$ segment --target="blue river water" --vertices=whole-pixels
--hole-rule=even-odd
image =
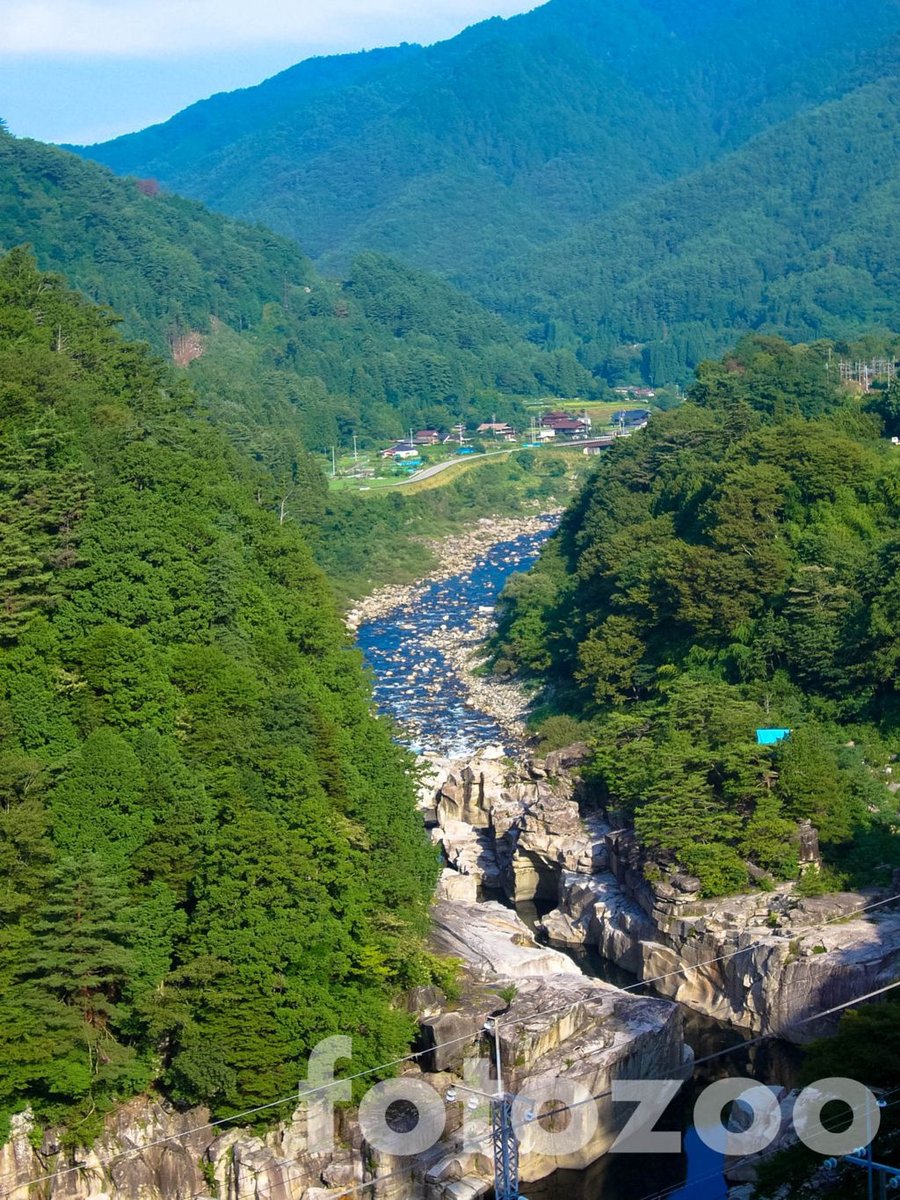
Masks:
[[[357,642],[375,676],[374,693],[378,709],[394,718],[400,727],[399,738],[415,752],[460,757],[470,754],[485,744],[505,744],[509,738],[493,717],[467,704],[467,691],[441,648],[433,640],[448,644],[464,639],[471,620],[494,606],[499,594],[512,574],[530,569],[553,528],[553,518],[547,518],[546,529],[491,546],[467,572],[431,583],[415,600],[359,627]]]

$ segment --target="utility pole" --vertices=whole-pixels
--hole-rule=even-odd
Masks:
[[[332,478],[336,478],[336,455],[335,448],[333,445],[332,450]]]
[[[490,1106],[492,1127],[491,1132],[494,1168],[494,1186],[495,1200],[525,1200],[519,1193],[519,1147],[512,1119],[513,1096],[504,1092],[502,1082],[501,1054],[498,1022],[496,1017],[484,1027],[494,1037],[496,1073],[496,1091],[489,1096],[465,1085],[458,1085],[460,1090],[488,1099]],[[445,1098],[452,1103],[457,1097],[457,1087],[448,1088]],[[526,1119],[533,1119],[533,1115],[529,1112]]]
[[[868,1142],[866,1146],[854,1149],[851,1153],[840,1158],[829,1158],[822,1164],[826,1170],[835,1170],[842,1161],[867,1170],[867,1200],[875,1200],[875,1189],[878,1185],[879,1200],[884,1200],[889,1193],[900,1192],[900,1170],[874,1160],[871,1133],[871,1110],[867,1109],[866,1116]],[[876,1102],[880,1109],[887,1107],[887,1101],[880,1097]]]
[[[512,1121],[512,1097],[504,1092],[502,1081],[501,1050],[498,1021],[495,1017],[491,1027],[494,1039],[496,1071],[496,1092],[491,1102],[492,1134],[495,1186],[495,1200],[519,1200],[519,1147]]]
[[[353,437],[353,452],[354,462],[358,462],[357,440],[357,436],[354,432]]]

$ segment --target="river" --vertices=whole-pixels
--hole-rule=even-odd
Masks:
[[[510,751],[518,740],[507,725],[475,705],[448,647],[468,645],[473,639],[473,630],[483,626],[505,583],[513,573],[528,570],[554,528],[548,517],[545,528],[494,544],[482,552],[467,571],[436,581],[390,612],[360,625],[356,640],[374,674],[374,696],[379,709],[397,721],[400,739],[417,754],[459,758],[469,757],[486,744],[498,744]]]
[[[511,574],[529,569],[553,528],[549,527],[484,548],[470,568],[418,590],[413,599],[358,627],[358,642],[375,677],[375,696],[379,709],[397,721],[399,738],[417,753],[465,759],[489,742],[515,753],[518,739],[491,714],[478,708],[446,647],[471,642],[473,629],[484,628],[486,610],[491,610]],[[682,1130],[683,1153],[671,1156],[606,1155],[583,1171],[559,1171],[526,1187],[528,1200],[638,1200],[663,1193],[665,1200],[725,1200],[728,1189],[723,1172],[723,1158],[701,1142],[690,1117],[701,1086],[724,1076],[747,1076],[764,1083],[792,1084],[800,1052],[784,1043],[769,1041],[730,1053],[698,1068],[661,1122],[661,1127]],[[745,1040],[742,1032],[685,1009],[685,1036],[698,1059],[738,1046]],[[585,973],[623,987],[635,981],[593,953],[572,954]],[[538,915],[533,905],[519,905],[519,915],[533,927]]]

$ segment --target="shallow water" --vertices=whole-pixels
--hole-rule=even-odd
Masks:
[[[493,545],[470,570],[433,583],[416,600],[359,627],[357,641],[375,677],[374,696],[380,710],[394,718],[400,727],[400,740],[417,754],[429,753],[452,757],[466,757],[488,743],[510,747],[510,738],[493,717],[467,704],[467,691],[442,651],[424,641],[431,635],[461,637],[482,609],[493,608],[499,594],[512,574],[530,569],[554,526],[549,517],[546,530]]]

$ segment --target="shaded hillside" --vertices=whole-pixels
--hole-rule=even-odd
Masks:
[[[870,223],[863,180],[887,184],[897,155],[881,146],[866,163],[865,137],[882,143],[894,101],[873,85],[897,72],[900,7],[894,0],[804,0],[678,4],[671,0],[553,0],[523,17],[484,22],[445,43],[305,62],[259,86],[197,104],[160,126],[81,151],[125,172],[150,174],[231,214],[254,217],[295,238],[323,264],[342,269],[358,249],[377,249],[441,272],[525,328],[535,343],[572,348],[592,370],[617,346],[659,340],[661,328],[675,329],[676,343],[642,364],[646,378],[672,378],[730,336],[733,326],[773,325],[794,333],[837,324],[843,313],[831,293],[856,281],[858,300],[844,305],[853,326],[887,316],[865,239],[835,225],[833,184],[841,180],[849,190],[850,222]],[[831,254],[857,260],[853,279],[822,274]],[[811,134],[806,115],[832,101],[833,106]],[[830,226],[817,220],[820,183]],[[709,260],[711,282],[690,279]],[[890,239],[884,239],[888,266],[897,260]],[[720,298],[729,289],[736,294],[730,308]],[[873,198],[881,212],[889,198]]]
[[[576,346],[583,361],[610,377],[616,372],[617,346],[638,343],[637,353],[617,359],[624,368],[637,366],[653,384],[684,376],[710,349],[721,350],[737,329],[780,331],[798,340],[853,337],[872,327],[900,328],[900,82],[892,76],[770,130],[720,161],[655,192],[526,261],[525,268],[534,282],[534,317],[541,321],[534,334],[547,344]],[[506,294],[501,287],[494,296],[496,307],[506,309]],[[555,312],[572,313],[570,323],[551,320]]]

